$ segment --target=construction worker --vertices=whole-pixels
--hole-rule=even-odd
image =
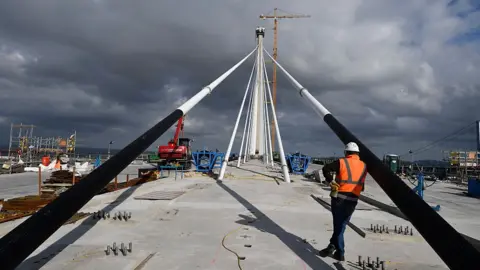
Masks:
[[[322,257],[330,256],[339,261],[344,261],[344,232],[349,221],[355,209],[360,194],[363,189],[367,172],[366,165],[359,157],[359,147],[355,142],[349,142],[345,148],[345,157],[324,166],[322,170],[325,180],[331,185],[331,209],[333,217],[333,224],[334,230],[328,246],[319,252]],[[336,175],[334,180],[333,174]]]

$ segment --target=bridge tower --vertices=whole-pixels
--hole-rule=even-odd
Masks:
[[[263,40],[265,33],[265,28],[261,27],[256,27],[256,35],[258,47],[257,54],[257,60],[258,58],[256,69],[254,89],[251,110],[251,121],[250,144],[249,155],[265,155],[265,142],[264,113],[263,113],[265,106],[265,86],[264,75]]]

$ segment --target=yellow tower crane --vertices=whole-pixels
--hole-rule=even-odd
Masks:
[[[258,17],[261,19],[274,19],[274,36],[273,53],[273,57],[276,62],[278,54],[277,52],[278,30],[278,20],[281,19],[304,18],[310,18],[310,15],[299,15],[301,14],[296,15],[292,14],[284,15],[280,15],[276,12],[278,12],[278,8],[274,8],[273,15],[264,15],[262,14]],[[277,84],[276,69],[276,65],[274,61],[273,63],[272,87],[273,104],[276,109],[276,92]],[[275,151],[275,130],[273,118],[272,117],[271,130],[271,136],[272,150]]]

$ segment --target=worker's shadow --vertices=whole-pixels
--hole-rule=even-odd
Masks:
[[[313,269],[331,269],[331,267],[320,258],[317,255],[317,250],[307,242],[295,235],[285,230],[244,198],[221,182],[217,181],[218,185],[233,197],[246,208],[247,208],[254,217],[250,217],[245,215],[239,215],[242,219],[236,222],[239,224],[248,226],[252,226],[263,232],[269,233],[276,236],[300,258],[309,266]]]
[[[85,234],[101,220],[99,219],[95,219],[94,220],[92,216],[88,216],[81,224],[66,234],[58,240],[46,248],[38,254],[34,256],[27,259],[19,265],[17,269],[22,270],[26,270],[39,269],[53,259],[58,254]],[[112,211],[115,207],[125,201],[137,188],[141,186],[145,181],[140,181],[134,186],[128,188],[119,195],[116,200],[112,202],[102,209],[100,211],[108,212]]]

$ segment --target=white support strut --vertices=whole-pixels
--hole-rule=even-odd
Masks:
[[[224,176],[226,168],[228,165],[229,158],[234,141],[237,131],[241,116],[245,102],[246,98],[247,98],[250,87],[250,86],[255,69],[258,59],[256,58],[254,62],[247,86],[243,98],[236,120],[229,143],[221,168],[218,178],[218,180],[222,180]]]
[[[270,127],[271,129],[270,122],[268,110],[268,100],[266,90],[264,94],[265,98],[265,106],[266,122],[267,132],[268,146],[268,150],[270,157],[271,166],[274,167],[273,153],[273,149],[271,136]],[[266,79],[266,84],[268,84],[268,78],[267,76]],[[269,87],[268,85],[266,86]]]
[[[262,115],[262,121],[263,135],[264,133],[263,139],[263,143],[262,148],[263,146],[263,151],[262,159],[265,164],[268,164],[268,160],[269,156],[268,153],[268,149],[267,142],[268,144],[267,132],[267,128],[268,122],[266,122],[265,105],[267,101],[265,98],[265,91],[262,91],[258,94],[261,95],[261,99],[262,101],[259,107]],[[265,89],[265,82],[263,79],[260,83],[262,84],[262,89]],[[262,53],[262,57],[261,59],[262,63],[264,62],[264,58]],[[262,67],[264,67],[263,64]]]
[[[265,105],[267,100],[265,98],[265,90],[263,93],[263,98],[264,102],[262,104],[262,112],[264,121],[263,124],[264,134],[266,135],[267,133],[268,123],[266,120],[266,114]],[[267,136],[263,136],[265,137],[263,146],[264,148],[263,162],[267,164],[268,164],[269,157],[268,146],[268,138]]]
[[[257,61],[257,71],[255,83],[254,83],[252,91],[253,95],[251,111],[250,126],[249,140],[247,141],[249,142],[248,147],[248,154],[251,155],[255,155],[257,142],[258,124],[258,113],[257,109],[258,105],[258,80],[259,82],[258,76],[259,70],[261,73],[260,61]],[[259,54],[260,49],[257,52],[257,59],[260,59]]]
[[[283,72],[287,78],[299,92],[299,96],[306,98],[309,103],[317,113],[321,115],[323,117],[328,114],[331,114],[321,103],[312,96],[306,88],[305,88],[288,73],[266,50],[264,50],[265,52],[270,58],[276,64],[279,69],[283,71]]]
[[[240,61],[238,63],[228,70],[218,78],[208,85],[202,88],[203,89],[183,104],[176,109],[178,109],[182,111],[184,115],[186,114],[197,104],[204,98],[209,94],[224,80],[244,62],[257,50],[258,46],[256,48]]]
[[[250,150],[249,146],[251,142],[250,139],[251,130],[252,122],[252,109],[250,108],[248,117],[247,118],[248,122],[247,133],[244,157],[243,163],[246,163],[248,158],[250,154]],[[251,91],[251,99],[250,101],[252,106],[251,107],[253,106],[254,92],[253,88]]]
[[[262,111],[263,115],[264,123],[263,122],[265,136],[264,151],[264,156],[263,160],[266,165],[268,166],[271,155],[269,149],[269,136],[268,138],[269,130],[269,123],[267,115],[268,115],[268,110],[267,103],[268,105],[268,100],[266,96],[266,91],[263,91],[263,99],[264,101],[262,107]],[[265,79],[264,84],[268,83],[266,76]]]
[[[239,153],[239,157],[237,161],[237,167],[240,167],[240,163],[242,159],[242,152],[244,148],[244,142],[246,145],[248,140],[248,134],[246,134],[246,132],[249,126],[248,125],[250,116],[252,100],[253,95],[253,91],[250,91],[250,94],[248,106],[246,115],[244,128],[242,137],[240,149]],[[246,146],[245,148],[248,149],[248,148],[247,144]],[[246,154],[246,152],[244,155],[245,158]],[[247,140],[244,139],[247,138]]]
[[[274,107],[272,95],[270,89],[270,87],[267,83],[267,90],[271,107],[272,114],[275,127],[276,134],[279,151],[280,158],[281,162],[282,170],[284,177],[285,182],[290,183],[290,178],[289,171],[288,169],[282,142],[281,137],[280,130],[278,125],[278,121],[276,116],[275,107]],[[266,69],[264,69],[265,75],[268,81],[268,76],[266,72]],[[263,64],[265,68],[265,63],[263,63]]]

